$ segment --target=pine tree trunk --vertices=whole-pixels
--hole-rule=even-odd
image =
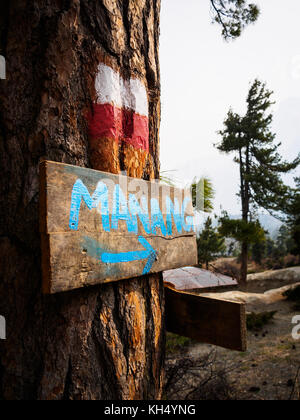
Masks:
[[[247,174],[248,175],[250,171],[249,162],[249,147],[247,147],[246,152],[245,172],[242,169],[242,174],[243,182],[240,184],[243,190],[242,199],[242,207],[243,219],[246,224],[249,220],[249,195],[250,197],[249,184],[247,178],[245,178],[245,173]],[[247,284],[248,262],[248,256],[249,244],[246,242],[242,242],[241,265],[241,277],[240,282],[243,286]],[[241,155],[240,158],[241,160]]]
[[[161,396],[163,376],[164,348],[164,307],[163,284],[159,274],[51,296],[43,296],[41,292],[41,263],[38,212],[39,194],[38,185],[38,168],[41,160],[46,159],[115,172],[126,170],[129,175],[146,179],[157,178],[159,174],[159,156],[160,89],[158,48],[160,0],[55,0],[12,0],[0,4],[0,53],[7,59],[7,81],[0,80],[0,198],[0,314],[7,318],[7,341],[0,341],[0,399],[155,399]],[[100,62],[108,63],[128,75],[134,75],[143,80],[148,91],[149,109],[150,152],[146,155],[116,143],[102,142],[96,146],[89,143],[87,115],[93,101],[96,72]]]
[[[242,243],[241,262],[241,268],[240,283],[241,285],[245,285],[247,282],[248,263],[248,244],[246,243]]]

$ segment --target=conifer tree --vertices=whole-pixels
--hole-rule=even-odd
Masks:
[[[300,255],[300,177],[295,179],[296,183],[296,188],[288,206],[288,211],[287,209],[288,217],[288,223],[291,229],[291,234],[294,241],[294,246],[291,252],[296,255]]]
[[[274,103],[271,98],[273,93],[267,89],[265,84],[256,79],[250,88],[247,99],[247,110],[245,115],[239,115],[230,109],[224,123],[224,129],[218,133],[222,136],[222,142],[216,146],[220,151],[228,154],[235,153],[234,161],[239,165],[240,175],[240,189],[239,196],[241,200],[242,214],[242,220],[246,224],[253,220],[256,208],[264,208],[277,217],[288,211],[288,206],[294,191],[282,181],[281,175],[289,172],[297,167],[300,162],[300,155],[291,163],[283,160],[278,151],[281,144],[275,142],[276,136],[271,130],[273,116],[269,109]],[[249,242],[245,236],[245,240],[241,239],[242,249],[241,282],[246,282],[247,274],[247,266]]]

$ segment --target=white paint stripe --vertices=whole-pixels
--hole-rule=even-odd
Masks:
[[[97,95],[97,103],[104,104],[109,103],[121,108],[125,108],[130,109],[137,113],[148,117],[148,99],[146,89],[142,82],[137,79],[124,80],[119,74],[110,67],[101,63],[98,67],[98,71],[95,84]]]

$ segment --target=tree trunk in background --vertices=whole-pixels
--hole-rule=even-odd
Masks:
[[[246,285],[247,283],[248,264],[248,244],[246,243],[242,243],[241,262],[241,269],[240,284],[242,285]]]
[[[241,169],[241,187],[242,191],[241,195],[242,199],[242,216],[245,223],[249,223],[249,203],[250,195],[249,182],[246,176],[250,174],[249,153],[249,146],[247,146],[245,167]],[[249,242],[242,242],[241,263],[241,276],[240,283],[245,286],[247,283],[248,264],[248,260]],[[242,162],[241,150],[240,152],[240,161]]]
[[[45,159],[114,172],[126,170],[129,176],[151,179],[159,177],[159,156],[160,89],[158,49],[160,0],[12,0],[0,4],[0,53],[7,59],[7,80],[0,80],[0,198],[0,314],[7,318],[7,341],[0,341],[0,399],[155,399],[161,396],[163,376],[164,343],[165,339],[163,285],[161,275],[153,275],[51,296],[43,296],[41,292],[41,261],[38,216],[39,196],[38,169],[40,161]],[[96,144],[89,141],[87,117],[95,98],[95,79],[99,62],[108,64],[127,77],[134,76],[142,80],[147,89],[149,102],[149,153],[136,150],[130,146],[104,139]]]

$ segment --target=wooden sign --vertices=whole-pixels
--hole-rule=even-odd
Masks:
[[[189,190],[183,190],[152,182],[116,175],[64,164],[45,161],[40,165],[40,224],[42,247],[43,289],[45,293],[55,293],[82,287],[134,277],[197,263],[197,253],[192,203]]]
[[[178,291],[165,283],[165,300],[166,306],[165,310],[166,316],[166,327],[167,331],[184,336],[189,337],[199,342],[211,344],[229,349],[245,352],[247,347],[246,313],[245,304],[229,301],[205,297],[190,293]]]

